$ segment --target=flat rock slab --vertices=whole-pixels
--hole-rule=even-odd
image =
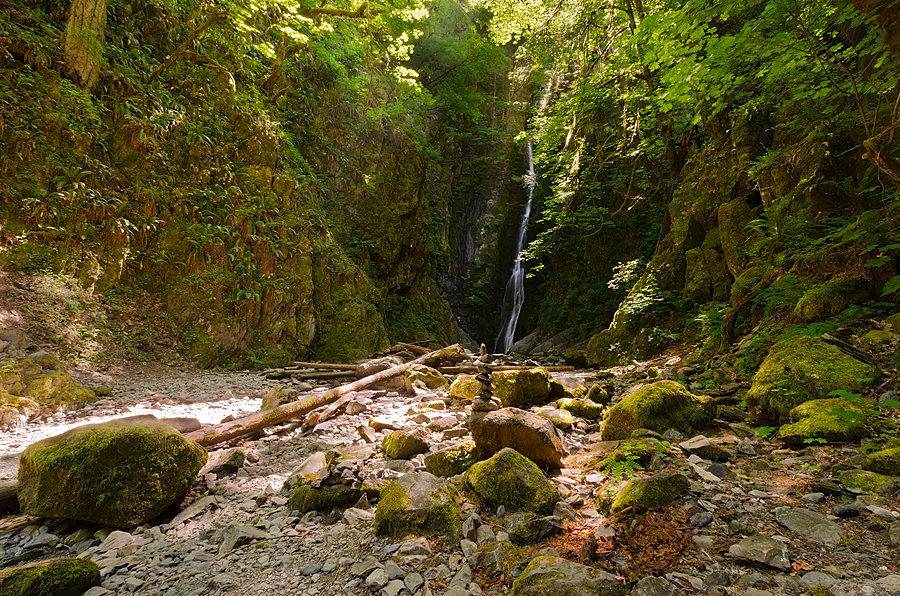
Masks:
[[[827,519],[823,514],[807,509],[793,509],[785,507],[780,507],[775,509],[776,521],[806,539],[832,546],[839,544],[845,537],[843,529],[836,523]]]
[[[729,554],[735,558],[763,564],[783,570],[790,568],[787,546],[782,542],[766,536],[750,536],[733,545],[729,549]]]
[[[545,596],[549,594],[564,594],[568,596],[624,596],[628,590],[624,584],[620,582],[610,573],[587,566],[572,562],[558,556],[540,556],[533,559],[514,583],[512,593],[521,596]]]

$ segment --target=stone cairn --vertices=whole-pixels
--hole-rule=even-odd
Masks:
[[[474,362],[478,372],[475,378],[479,383],[479,388],[472,402],[472,408],[473,412],[488,412],[498,410],[500,406],[499,400],[493,397],[493,392],[494,388],[492,384],[491,374],[492,370],[489,365],[494,361],[494,356],[488,354],[485,344],[482,343],[480,349],[480,355]]]

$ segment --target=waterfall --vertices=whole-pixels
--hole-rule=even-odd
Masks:
[[[532,144],[529,139],[527,146],[528,170],[527,176],[528,192],[528,199],[517,237],[516,252],[516,257],[511,276],[507,284],[501,309],[502,328],[496,340],[495,351],[499,353],[507,353],[512,345],[517,324],[521,309],[524,302],[524,287],[525,271],[521,254],[525,247],[527,228],[532,206],[532,201],[536,180],[532,152]]]

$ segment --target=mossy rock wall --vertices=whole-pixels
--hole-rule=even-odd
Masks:
[[[186,492],[207,459],[206,451],[195,443],[186,439],[170,425],[157,421],[150,415],[83,426],[33,444],[21,454],[18,475],[18,499],[23,512],[33,516],[73,519],[119,528],[132,528],[159,514],[178,497]]]
[[[859,393],[866,384],[860,379],[871,379],[875,376],[873,368],[843,353],[835,347],[820,341],[804,336],[795,336],[774,345],[760,367],[746,396],[746,402],[754,411],[759,421],[763,423],[787,424],[792,422],[790,413],[793,408],[807,401],[826,398],[831,391],[840,390]]]

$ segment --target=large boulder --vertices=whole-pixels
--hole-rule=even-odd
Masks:
[[[558,596],[624,596],[628,591],[625,584],[617,580],[615,576],[605,571],[569,561],[561,557],[552,556],[539,556],[533,559],[515,581],[510,596],[542,596],[551,595]]]
[[[864,388],[864,382],[860,380],[874,378],[874,368],[845,354],[832,345],[804,336],[795,336],[774,345],[754,377],[752,385],[746,395],[746,402],[754,411],[760,423],[787,424],[792,422],[790,413],[793,408],[807,401],[826,398],[830,392],[837,390],[858,393]]]
[[[538,415],[516,408],[503,408],[486,414],[475,412],[469,417],[469,425],[472,437],[477,447],[479,459],[486,459],[505,448],[512,448],[539,465],[549,469],[562,467],[562,459],[568,454],[558,431],[549,420]]]
[[[525,510],[543,514],[551,514],[557,501],[561,501],[561,496],[533,461],[511,448],[505,448],[487,460],[473,465],[465,475],[464,489],[483,510],[493,511],[502,504],[507,511]]]
[[[603,440],[618,440],[628,438],[635,429],[644,428],[663,433],[667,430],[674,429],[685,434],[690,434],[694,431],[709,426],[717,413],[715,403],[709,398],[694,395],[677,382],[665,380],[643,387],[611,408],[607,413],[601,435]]]
[[[149,416],[140,416],[94,425],[86,425],[40,441],[27,448],[21,455],[18,476],[18,499],[23,512],[33,516],[75,519],[118,528],[132,528],[159,514],[187,490],[207,460],[207,452],[195,443],[186,439],[172,427]]]
[[[56,596],[78,596],[93,586],[100,586],[101,580],[98,565],[88,559],[65,558],[63,559],[51,559],[0,571],[0,595]]]
[[[438,478],[427,472],[417,472],[404,475],[388,484],[381,492],[374,519],[374,529],[377,534],[398,537],[411,533],[435,536],[450,536],[452,543],[462,536],[462,527],[459,511],[459,496],[456,488],[445,480]]]
[[[492,379],[494,387],[494,395],[499,399],[504,407],[528,408],[534,405],[543,405],[547,403],[550,392],[550,376],[546,369],[540,368],[535,368],[527,370],[497,372],[492,375]]]
[[[417,454],[429,452],[429,444],[424,439],[425,433],[420,429],[411,433],[400,430],[394,431],[383,438],[382,443],[382,450],[386,459],[408,459]]]

